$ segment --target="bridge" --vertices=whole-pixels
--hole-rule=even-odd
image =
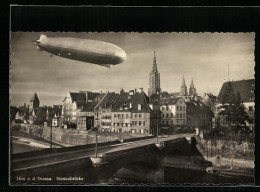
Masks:
[[[130,163],[137,162],[144,162],[153,165],[162,163],[164,157],[169,153],[191,153],[191,146],[187,140],[187,138],[193,137],[194,133],[187,133],[183,134],[179,134],[166,136],[161,136],[158,141],[164,144],[164,148],[159,148],[154,144],[157,142],[157,138],[147,138],[143,140],[125,142],[123,143],[112,142],[104,143],[98,143],[98,152],[99,156],[102,156],[102,163],[97,168],[91,159],[95,153],[95,145],[89,145],[51,149],[44,149],[40,151],[15,154],[11,155],[11,166],[10,179],[11,183],[16,184],[27,183],[38,183],[55,184],[64,183],[64,180],[57,180],[57,177],[67,178],[73,180],[71,183],[97,183],[97,181],[105,183],[114,173],[122,167]],[[76,178],[83,177],[83,180],[78,179]]]

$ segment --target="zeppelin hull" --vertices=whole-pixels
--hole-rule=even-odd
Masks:
[[[42,35],[35,43],[39,48],[48,52],[54,55],[74,60],[101,65],[115,65],[121,63],[126,59],[126,55],[124,51],[119,47],[115,45],[109,43],[98,41],[81,39],[71,38],[46,38],[48,37],[42,38]]]

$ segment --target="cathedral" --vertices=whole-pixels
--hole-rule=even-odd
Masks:
[[[158,72],[156,60],[155,51],[154,52],[153,64],[152,71],[150,73],[150,79],[148,92],[148,96],[150,97],[155,94],[156,94],[160,95],[161,91],[160,84],[160,73]]]
[[[190,85],[189,92],[187,90],[187,86],[186,86],[184,77],[183,75],[183,79],[180,92],[180,96],[188,96],[192,97],[193,96],[197,96],[196,89],[194,86],[193,80],[192,80]]]

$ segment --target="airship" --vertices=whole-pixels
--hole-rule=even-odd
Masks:
[[[119,47],[113,44],[106,42],[94,40],[86,39],[75,38],[63,37],[48,37],[45,35],[41,35],[39,39],[33,42],[37,47],[38,50],[43,50],[51,53],[51,57],[55,55],[73,60],[75,60],[93,64],[95,64],[111,68],[113,66],[121,63],[126,60],[127,57],[125,51]]]

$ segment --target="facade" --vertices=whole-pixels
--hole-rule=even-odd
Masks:
[[[119,97],[119,94],[114,92],[107,92],[94,109],[96,113],[96,119],[100,120],[99,121],[99,127],[101,131],[111,131],[112,127],[112,110]],[[121,92],[124,92],[122,89]]]
[[[149,97],[153,95],[154,94],[159,94],[161,93],[160,82],[160,73],[158,72],[155,53],[154,51],[153,67],[152,70],[150,74],[150,79],[149,84],[148,95]]]
[[[188,127],[199,128],[205,130],[211,130],[212,128],[212,120],[214,116],[214,114],[209,106],[200,101],[196,101],[195,100],[191,101],[187,101],[186,103],[187,107],[187,125]]]
[[[62,106],[62,119],[64,124],[71,123],[76,123],[77,115],[81,110],[81,109],[87,102],[87,100],[86,93],[68,92],[67,95],[64,100]]]
[[[94,118],[95,118],[95,112],[94,110],[98,103],[98,101],[93,101],[88,103],[87,103],[83,106],[81,111],[78,113],[77,118],[77,129],[83,131],[90,130],[97,126],[97,123]]]
[[[179,127],[186,125],[187,120],[186,109],[186,105],[185,101],[182,97],[178,97],[174,98],[170,97],[171,98],[166,98],[161,100],[160,102],[161,118],[161,123],[162,129],[176,128]]]
[[[112,110],[112,132],[128,132],[142,134],[156,134],[156,118],[151,118],[156,116],[156,111],[152,109],[152,103],[149,104],[150,98],[144,93],[141,87],[138,92],[131,91],[127,92],[121,92]]]

